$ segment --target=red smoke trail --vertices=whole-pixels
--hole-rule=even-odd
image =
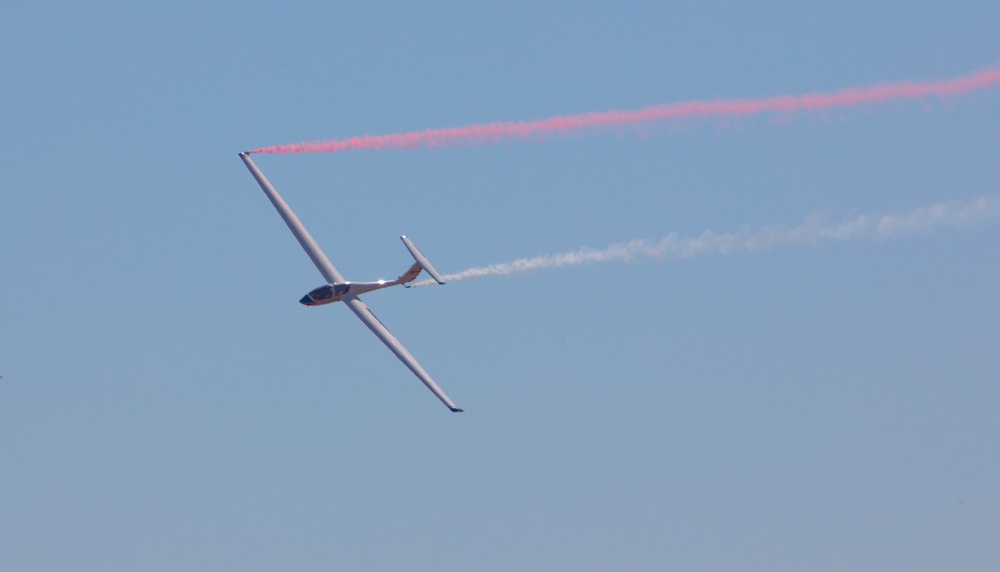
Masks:
[[[814,93],[797,96],[787,95],[761,99],[732,99],[698,100],[653,106],[642,109],[587,113],[525,122],[500,122],[386,135],[369,135],[347,139],[298,143],[259,148],[250,153],[334,153],[355,150],[406,149],[492,143],[536,137],[554,133],[564,135],[587,129],[627,125],[681,118],[704,118],[716,116],[742,116],[773,112],[787,113],[851,107],[903,99],[951,96],[988,88],[1000,83],[1000,68],[987,68],[958,78],[925,82],[904,82],[878,84],[860,88],[846,88],[833,93]]]

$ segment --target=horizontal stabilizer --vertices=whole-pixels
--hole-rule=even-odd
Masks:
[[[439,284],[446,284],[441,276],[433,267],[427,259],[412,242],[406,236],[402,236],[401,239],[408,250],[419,265]]]

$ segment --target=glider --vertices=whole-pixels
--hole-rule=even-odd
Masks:
[[[405,235],[400,238],[416,262],[396,280],[371,282],[348,282],[335,268],[290,208],[250,158],[248,152],[238,154],[288,227],[324,278],[328,283],[309,292],[299,301],[305,306],[316,306],[343,301],[357,316],[421,381],[443,403],[453,412],[462,412],[407,350],[385,327],[359,298],[360,294],[396,285],[408,286],[422,271],[426,271],[438,284],[444,284],[443,279],[426,258]]]

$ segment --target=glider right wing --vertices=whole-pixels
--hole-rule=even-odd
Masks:
[[[342,300],[358,317],[423,383],[427,388],[453,412],[463,412],[464,410],[457,407],[416,360],[357,296],[349,295]]]

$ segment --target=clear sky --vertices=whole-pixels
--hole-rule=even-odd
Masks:
[[[1000,273],[1000,225],[986,222],[889,240],[859,239],[657,260],[642,257],[368,295],[365,301],[467,413],[452,415],[342,306],[306,308],[296,302],[321,279],[236,155],[241,150],[293,142],[620,109],[696,99],[767,97],[899,81],[945,78],[1000,64],[1000,3],[910,1],[629,3],[624,2],[496,3],[23,2],[4,7],[0,36],[0,570],[769,570],[994,570],[1000,567]],[[837,222],[864,213],[897,214],[1000,192],[1000,89],[960,96],[789,116],[687,122],[527,142],[435,149],[254,157],[343,274],[357,281],[395,277],[413,263],[397,236],[407,233],[442,272],[641,239],[799,225],[818,212]]]

